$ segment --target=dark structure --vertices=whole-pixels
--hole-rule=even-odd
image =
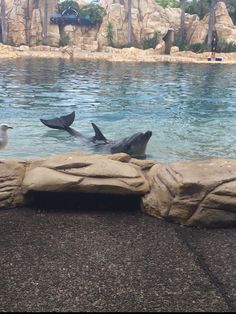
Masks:
[[[170,52],[172,45],[174,41],[174,31],[173,29],[169,29],[165,36],[164,35],[163,39],[165,43],[165,54],[170,54]]]
[[[50,17],[50,21],[52,24],[65,25],[92,26],[96,25],[94,24],[96,23],[92,23],[89,17],[80,17],[78,12],[74,9],[73,8],[69,8],[60,13],[53,13]]]

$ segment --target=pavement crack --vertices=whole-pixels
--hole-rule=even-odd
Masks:
[[[214,286],[218,292],[222,297],[224,300],[230,311],[231,312],[236,312],[236,307],[230,297],[229,297],[224,285],[218,278],[210,269],[205,259],[202,254],[201,254],[196,250],[195,246],[191,244],[191,243],[186,237],[184,230],[180,230],[176,228],[175,229],[176,234],[179,238],[193,255],[197,263],[203,271],[208,277],[210,281]]]

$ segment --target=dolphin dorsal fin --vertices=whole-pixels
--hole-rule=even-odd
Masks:
[[[95,132],[95,134],[94,139],[97,140],[101,140],[107,142],[107,141],[106,137],[105,137],[97,126],[93,123],[91,123]]]

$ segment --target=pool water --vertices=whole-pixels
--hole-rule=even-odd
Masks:
[[[92,151],[92,147],[88,147],[78,139],[71,136],[66,131],[49,129],[40,122],[40,118],[48,119],[75,111],[76,117],[72,127],[84,134],[93,136],[92,122],[96,123],[108,139],[119,139],[137,132],[144,132],[151,129],[153,134],[147,146],[147,158],[163,162],[203,159],[214,157],[236,157],[236,65],[210,64],[129,63],[91,62],[36,59],[25,59],[10,61],[0,61],[0,123],[7,123],[15,128],[9,131],[9,143],[6,149],[0,152],[0,158],[15,159],[26,159],[73,151]]]

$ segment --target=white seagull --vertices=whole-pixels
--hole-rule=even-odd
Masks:
[[[0,127],[0,150],[4,149],[6,146],[8,142],[8,135],[7,130],[9,129],[13,129],[12,127],[7,125],[8,124],[1,124]]]

